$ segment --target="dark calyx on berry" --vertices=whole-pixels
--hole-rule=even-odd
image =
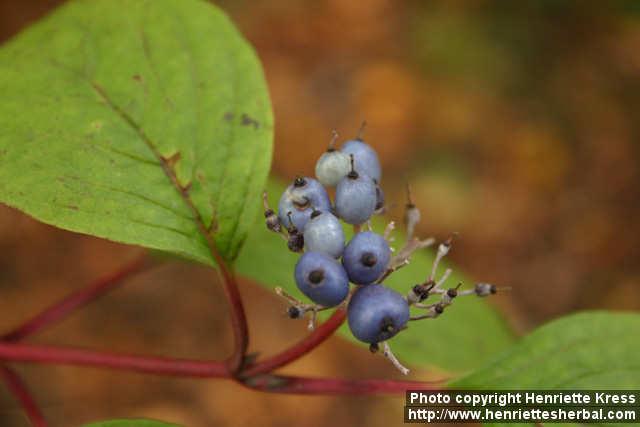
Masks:
[[[307,184],[307,182],[304,177],[297,176],[294,180],[293,185],[298,188],[303,187]]]
[[[477,295],[482,297],[497,293],[497,288],[495,285],[484,283],[478,283],[475,287],[475,292]]]
[[[395,323],[392,318],[387,316],[382,319],[380,325],[379,341],[383,341],[392,336],[395,335],[396,329]]]
[[[291,219],[291,212],[287,213],[290,223],[290,227],[286,230],[288,230],[289,235],[287,243],[288,248],[293,252],[302,252],[304,245],[304,237],[302,233],[296,228]]]
[[[418,296],[420,301],[422,301],[428,297],[428,291],[425,291],[424,286],[418,284],[413,287],[413,291],[416,296]]]
[[[276,232],[280,232],[281,228],[280,222],[279,222],[278,218],[274,215],[266,218],[266,222],[267,228]]]
[[[422,301],[428,297],[431,290],[435,286],[435,282],[431,281],[426,282],[428,283],[422,284],[418,284],[413,287],[413,291],[415,295],[417,295],[420,299],[420,301]]]
[[[302,314],[300,309],[298,307],[292,306],[290,307],[289,307],[287,311],[287,316],[288,314],[289,318],[294,319],[299,318],[301,315]]]
[[[377,262],[377,258],[374,253],[369,252],[367,252],[362,255],[360,260],[363,265],[367,267],[371,267],[375,266]]]
[[[280,232],[281,228],[281,225],[279,220],[275,213],[272,209],[267,209],[264,211],[264,215],[266,219],[265,221],[267,228],[271,230],[276,232]]]
[[[301,252],[304,246],[304,239],[303,235],[296,232],[295,234],[290,234],[288,241],[288,247],[291,251],[296,252]]]
[[[347,175],[348,178],[351,179],[358,179],[359,175],[355,170],[354,163],[354,158],[353,154],[350,154],[350,158],[351,170]]]
[[[321,283],[324,279],[324,272],[321,270],[314,270],[309,273],[308,278],[310,282],[311,283],[316,285]]]
[[[315,218],[321,215],[322,213],[321,211],[317,210],[314,209],[310,216],[311,219]]]

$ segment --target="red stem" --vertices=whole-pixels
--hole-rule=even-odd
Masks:
[[[103,99],[108,106],[136,131],[139,136],[156,158],[167,177],[191,212],[199,231],[206,240],[211,254],[218,266],[222,277],[226,295],[231,307],[231,320],[234,336],[234,351],[227,361],[228,368],[235,375],[242,367],[248,345],[248,330],[244,310],[233,271],[229,267],[226,261],[219,253],[212,232],[215,228],[215,224],[206,224],[189,193],[189,186],[183,186],[180,182],[170,158],[164,157],[154,143],[134,119],[110,97],[103,87],[92,80],[90,83],[93,88]]]
[[[27,320],[11,331],[0,337],[1,340],[8,341],[19,341],[60,320],[68,315],[73,311],[87,304],[119,286],[124,279],[142,270],[147,264],[146,254],[142,254],[117,271],[103,277],[87,287],[81,289],[70,294],[61,300],[51,305],[33,317]]]
[[[247,378],[261,374],[267,373],[286,365],[300,358],[318,346],[333,334],[343,323],[346,316],[346,309],[340,308],[333,313],[331,317],[315,329],[316,330],[296,344],[280,353],[248,367],[242,373],[243,377]]]
[[[5,360],[50,364],[93,366],[111,369],[126,370],[161,375],[192,377],[213,377],[228,378],[229,374],[224,363],[160,357],[148,357],[95,351],[79,348],[21,344],[17,343],[0,343],[0,359]]]
[[[97,352],[85,349],[30,345],[15,343],[0,343],[0,359],[15,361],[51,364],[90,366],[147,373],[159,375],[204,378],[231,378],[225,363],[155,357],[147,357]],[[249,388],[259,391],[277,393],[323,395],[351,395],[396,394],[411,389],[440,389],[443,381],[433,382],[399,381],[389,380],[358,380],[296,377],[265,374],[245,378],[242,383]]]
[[[0,359],[15,361],[49,364],[92,366],[104,368],[133,371],[161,375],[203,378],[231,378],[225,363],[155,357],[147,357],[97,352],[85,349],[30,345],[15,343],[0,343]],[[266,374],[245,378],[242,383],[249,388],[259,391],[277,393],[323,395],[353,395],[394,394],[403,392],[409,389],[440,389],[442,382],[427,382],[380,380],[358,380],[296,377]]]
[[[47,427],[47,423],[37,404],[24,383],[18,374],[8,367],[4,366],[0,366],[0,374],[11,392],[19,402],[29,419],[32,426],[37,427]]]
[[[117,272],[103,278],[86,288],[75,292],[49,307],[2,337],[0,343],[0,360],[53,364],[89,366],[111,369],[126,370],[161,375],[207,378],[232,378],[250,388],[265,392],[307,394],[346,394],[359,395],[393,393],[402,392],[410,388],[432,389],[437,387],[434,383],[380,380],[358,380],[307,378],[273,375],[269,373],[298,359],[317,347],[335,332],[344,321],[346,313],[344,308],[337,309],[332,316],[312,333],[290,348],[265,360],[244,368],[243,365],[248,345],[248,331],[244,309],[234,272],[217,252],[213,239],[203,230],[218,266],[226,295],[230,305],[231,319],[235,341],[234,352],[225,363],[149,356],[139,356],[95,351],[79,348],[30,345],[5,342],[20,340],[60,320],[76,309],[85,305],[115,288],[124,278],[141,270],[146,265],[144,256],[139,257]],[[2,368],[2,375],[12,391],[20,401],[35,427],[47,426],[45,421],[20,378],[8,368]]]
[[[247,322],[242,300],[239,291],[237,282],[233,271],[229,269],[224,260],[220,259],[218,263],[220,273],[223,279],[224,288],[227,300],[229,304],[231,319],[231,324],[234,335],[234,350],[232,354],[226,361],[228,370],[234,374],[238,374],[243,367],[245,356],[247,352],[249,339]]]
[[[229,305],[231,322],[234,338],[234,351],[229,357],[226,362],[228,371],[235,375],[238,374],[243,367],[248,347],[249,335],[245,312],[237,281],[233,269],[229,267],[226,260],[218,252],[216,243],[203,221],[197,210],[183,189],[182,194],[186,202],[192,210],[197,225],[200,232],[206,239],[210,252],[218,267],[217,270],[220,276],[227,301]]]
[[[433,390],[442,389],[442,382],[429,382],[382,380],[371,379],[359,380],[328,378],[309,378],[273,375],[262,375],[245,380],[245,385],[255,390],[274,393],[299,394],[322,395],[358,395],[391,394],[402,393],[410,389]]]

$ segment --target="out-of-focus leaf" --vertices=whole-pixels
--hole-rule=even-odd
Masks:
[[[640,315],[629,313],[586,312],[564,317],[546,324],[522,339],[516,345],[497,356],[485,365],[467,376],[453,382],[450,386],[460,388],[545,389],[617,389],[637,388],[640,383],[640,360],[637,356],[640,352],[640,340],[636,339],[640,334]]]
[[[449,385],[454,388],[479,389],[637,389],[640,382],[640,361],[637,356],[640,352],[640,342],[636,337],[640,336],[640,315],[629,313],[585,312],[560,318],[541,327],[504,352],[498,355],[482,367],[464,377],[454,381]]]

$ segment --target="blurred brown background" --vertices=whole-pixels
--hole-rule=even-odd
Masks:
[[[362,119],[369,121],[365,137],[379,152],[384,166],[383,186],[390,202],[403,205],[403,182],[408,176],[424,216],[421,233],[442,237],[454,230],[461,234],[451,258],[470,275],[514,288],[496,302],[519,331],[526,331],[553,317],[584,308],[640,309],[639,217],[640,211],[640,3],[636,1],[460,1],[228,0],[216,2],[228,12],[261,56],[269,84],[276,117],[274,174],[287,179],[298,173],[310,174],[334,127],[346,138],[354,136]],[[371,426],[400,425],[402,399],[293,397],[252,394],[228,382],[167,379],[78,368],[37,367],[19,366],[54,426],[70,426],[105,417],[150,416],[195,426],[233,425],[288,426],[364,425]],[[226,309],[219,287],[210,285],[216,275],[198,266],[172,262],[128,281],[127,286],[32,340],[36,342],[68,344],[188,357],[219,357],[230,351],[231,339],[225,318]],[[124,263],[138,250],[46,227],[11,209],[0,206],[0,326],[4,330],[58,298]],[[314,353],[288,369],[288,373],[358,377],[397,377],[385,362],[334,338]],[[252,349],[271,353],[305,334],[303,325],[291,325],[282,317],[280,304],[263,289],[246,284],[243,288],[252,327]],[[61,2],[52,0],[0,0],[0,39],[5,40]],[[10,396],[0,389],[0,426],[27,426],[27,422]],[[398,207],[390,215],[399,218],[402,212]]]

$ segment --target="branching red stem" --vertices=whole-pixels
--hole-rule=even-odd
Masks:
[[[18,374],[8,367],[4,366],[0,366],[0,374],[2,377],[8,388],[21,405],[24,411],[28,417],[32,426],[37,427],[47,427],[47,423],[37,404],[24,383]]]
[[[211,254],[218,266],[218,270],[221,275],[225,291],[230,307],[231,322],[234,335],[234,351],[227,361],[228,368],[233,373],[237,373],[242,367],[248,346],[248,331],[244,309],[239,293],[237,282],[233,271],[219,252],[212,231],[216,224],[206,224],[189,194],[189,187],[181,185],[170,159],[164,157],[149,137],[144,131],[127,112],[114,102],[102,86],[95,82],[89,82],[93,88],[109,106],[116,113],[136,131],[141,139],[156,158],[163,171],[190,211],[201,235],[205,238]]]
[[[92,82],[92,86],[117,113],[132,126],[155,156],[166,175],[190,210],[200,233],[205,237],[212,256],[216,262],[230,308],[231,323],[234,336],[234,352],[225,362],[219,362],[111,353],[78,348],[23,344],[14,342],[29,336],[69,315],[72,311],[85,305],[118,286],[123,279],[141,270],[147,263],[142,255],[117,272],[102,278],[92,285],[71,294],[26,321],[12,331],[0,337],[0,360],[33,363],[90,366],[103,368],[173,376],[207,378],[215,377],[232,379],[252,389],[265,392],[307,394],[342,394],[359,395],[399,393],[409,389],[438,389],[442,382],[437,383],[383,380],[356,380],[321,378],[309,378],[275,375],[270,373],[300,358],[318,346],[334,333],[344,321],[346,313],[344,308],[337,309],[332,316],[312,333],[293,346],[273,356],[255,364],[245,366],[249,337],[246,317],[235,274],[232,268],[218,251],[212,230],[216,224],[206,225],[189,194],[189,188],[181,185],[169,160],[164,158],[144,132],[125,111],[119,108],[99,85]],[[0,366],[0,373],[12,392],[20,402],[34,427],[46,427],[46,421],[19,376],[8,367]]]
[[[385,394],[395,394],[402,393],[409,389],[436,390],[443,388],[443,382],[425,382],[365,379],[361,380],[354,380],[334,378],[308,378],[289,376],[272,375],[268,374],[254,377],[245,380],[245,385],[255,390],[274,393],[299,394],[322,395],[362,395]]]
[[[238,374],[242,369],[246,353],[248,348],[249,336],[247,322],[243,304],[234,272],[228,268],[224,260],[219,260],[218,263],[220,273],[223,279],[223,283],[226,296],[229,305],[232,329],[234,334],[234,351],[227,361],[228,370],[234,374]]]
[[[229,266],[225,259],[219,253],[215,241],[206,228],[197,210],[186,194],[184,197],[188,204],[192,209],[197,224],[200,231],[206,238],[212,256],[216,262],[225,293],[226,298],[229,305],[231,322],[234,338],[234,350],[230,357],[226,361],[229,372],[235,375],[239,373],[243,366],[248,347],[249,335],[245,311],[239,291],[239,287],[234,272]]]
[[[118,286],[123,279],[142,270],[146,265],[144,256],[137,258],[120,270],[99,280],[86,288],[75,292],[47,308],[18,327],[0,338],[0,360],[33,363],[87,366],[173,376],[204,378],[231,378],[252,389],[267,392],[301,394],[344,394],[359,395],[400,393],[410,388],[435,389],[442,383],[378,380],[357,380],[291,377],[270,374],[275,370],[300,358],[318,346],[334,333],[344,321],[346,314],[345,308],[338,308],[328,320],[323,323],[312,333],[288,349],[262,361],[245,367],[244,362],[248,345],[248,330],[243,306],[234,272],[216,250],[215,242],[200,220],[198,224],[208,241],[212,255],[218,265],[218,269],[231,310],[231,320],[235,340],[234,353],[224,362],[206,361],[149,356],[142,356],[102,352],[79,348],[21,344],[13,342],[29,336],[69,315],[72,311],[85,305]],[[37,427],[47,426],[45,420],[19,377],[8,368],[2,367],[2,376],[23,406],[33,425]]]
[[[133,371],[161,375],[203,378],[232,378],[225,363],[168,358],[136,356],[92,351],[87,349],[29,345],[17,343],[0,343],[0,359],[10,361],[69,365],[92,366],[112,369]],[[267,374],[259,374],[242,379],[242,384],[252,389],[265,392],[296,394],[327,395],[361,395],[402,393],[408,389],[442,389],[442,381],[434,382],[426,382],[383,380],[357,380],[326,378],[308,378]]]
[[[308,335],[296,344],[280,353],[248,367],[242,372],[243,377],[247,378],[261,374],[271,372],[300,358],[317,347],[333,334],[342,324],[346,316],[346,310],[343,308],[338,308],[329,319],[316,328],[314,332]]]
[[[124,279],[137,273],[145,268],[148,264],[148,260],[145,253],[137,257],[119,270],[103,277],[87,287],[81,289],[70,294],[61,300],[51,305],[35,316],[27,320],[11,331],[2,336],[0,339],[6,341],[18,341],[36,333],[40,330],[61,320],[75,310],[91,302],[119,286]]]
[[[224,363],[160,357],[139,356],[95,351],[85,349],[69,347],[60,347],[14,343],[0,343],[0,360],[52,364],[92,366],[103,368],[133,371],[161,375],[192,377],[218,377],[223,378],[230,376]]]

